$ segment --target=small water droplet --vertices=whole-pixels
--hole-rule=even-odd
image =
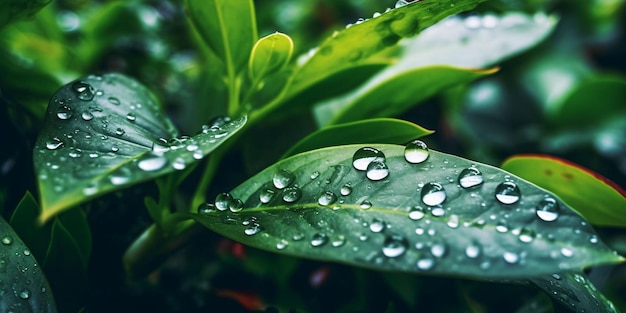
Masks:
[[[536,208],[536,215],[542,220],[547,222],[551,222],[557,220],[560,214],[560,208],[558,203],[555,199],[550,197],[546,197],[546,198],[540,201]]]
[[[186,146],[186,150],[192,152],[192,151],[196,151],[199,147],[197,144],[191,143]]]
[[[26,249],[23,251],[23,254],[26,256],[30,256],[31,254],[30,250]]]
[[[440,258],[444,256],[447,252],[447,245],[443,243],[436,243],[431,246],[430,251],[433,256],[437,258]]]
[[[567,247],[562,247],[560,251],[563,256],[568,258],[573,256],[574,252],[571,248]]]
[[[61,147],[65,143],[55,136],[48,141],[46,143],[46,148],[50,150],[55,150]]]
[[[304,239],[304,234],[300,233],[299,233],[292,235],[292,239],[295,241],[300,241]]]
[[[429,270],[433,268],[435,264],[435,260],[431,258],[423,258],[417,261],[417,268],[421,270]]]
[[[445,215],[446,211],[445,210],[442,206],[438,205],[436,206],[431,208],[431,214],[436,217],[440,217]]]
[[[360,171],[366,171],[370,163],[375,160],[379,160],[384,162],[385,156],[382,151],[375,148],[369,147],[364,147],[359,149],[354,153],[353,158],[353,164],[354,168]]]
[[[406,238],[402,236],[398,235],[392,235],[390,236],[386,236],[382,247],[382,253],[387,257],[394,258],[400,256],[406,252],[408,246],[408,242]]]
[[[315,180],[318,176],[319,178],[320,173],[319,171],[315,171],[311,173],[310,178],[311,180]]]
[[[424,209],[420,206],[414,206],[409,212],[409,218],[413,220],[418,220],[422,219],[425,215]]]
[[[223,211],[224,211],[228,210],[230,205],[231,201],[233,201],[233,197],[228,193],[221,193],[216,196],[215,202],[215,206],[218,210]]]
[[[291,172],[287,170],[283,169],[279,169],[273,178],[273,182],[274,186],[278,189],[283,189],[289,186],[293,183],[295,179],[295,175]]]
[[[127,120],[132,122],[136,121],[136,117],[135,113],[131,112],[127,114],[126,117]]]
[[[302,192],[300,188],[293,186],[295,187],[288,187],[284,189],[283,198],[282,196],[283,201],[287,202],[288,203],[292,203],[297,201],[301,198],[302,194]]]
[[[85,82],[81,81],[78,81],[73,83],[71,87],[72,89],[80,100],[86,101],[90,101],[94,98],[95,92],[94,88],[89,84]]]
[[[245,229],[244,232],[246,235],[251,236],[257,234],[262,231],[262,227],[257,223],[255,223]]]
[[[288,240],[282,239],[280,241],[276,243],[276,249],[281,250],[285,249],[289,244]]]
[[[184,170],[186,167],[186,162],[182,157],[178,157],[173,161],[172,166],[175,170]]]
[[[98,190],[97,186],[94,184],[90,184],[83,188],[83,194],[86,196],[90,196],[96,194]]]
[[[369,163],[368,167],[367,165],[366,176],[367,178],[373,181],[377,181],[381,180],[385,178],[389,175],[389,170],[384,160],[380,159],[376,159]]]
[[[118,105],[120,104],[120,100],[118,98],[114,97],[109,97],[108,99],[109,103],[113,104],[114,105]]]
[[[121,128],[117,128],[115,134],[118,136],[123,136],[125,134],[125,130]]]
[[[342,196],[347,196],[351,194],[352,192],[352,185],[350,183],[346,183],[341,187],[340,192]]]
[[[9,235],[4,235],[0,240],[4,245],[11,245],[13,242],[13,238]]]
[[[72,117],[72,115],[71,108],[65,105],[62,105],[57,112],[57,117],[62,120],[66,120]]]
[[[383,231],[386,227],[386,223],[384,221],[374,218],[369,226],[370,231],[374,232],[375,233],[379,233]]]
[[[410,163],[416,164],[424,162],[429,156],[429,151],[427,145],[423,142],[419,140],[414,140],[409,143],[405,146],[404,153],[405,160]]]
[[[519,236],[518,237],[521,242],[528,243],[532,242],[535,238],[536,234],[533,230],[525,228],[523,228],[520,232]]]
[[[447,223],[448,227],[453,228],[458,228],[459,224],[459,216],[455,214],[451,214],[449,219]]]
[[[438,183],[431,182],[426,184],[425,184],[421,191],[421,198],[423,203],[429,206],[434,206],[439,205],[444,202],[446,198],[446,194],[443,186]]]
[[[323,233],[318,233],[314,234],[310,242],[311,246],[316,247],[322,246],[323,245],[327,243],[328,241],[329,240],[327,235]]]
[[[109,177],[109,179],[112,184],[118,186],[126,183],[131,179],[127,176],[115,175]]]
[[[465,254],[468,258],[472,258],[473,259],[479,257],[481,253],[481,248],[478,243],[474,242],[471,243],[471,244],[467,246],[465,250]]]
[[[30,291],[27,289],[22,290],[19,294],[19,296],[20,298],[25,300],[30,298]]]
[[[81,114],[81,118],[86,121],[89,121],[93,119],[94,117],[94,116],[91,112],[87,111],[85,111]]]
[[[229,202],[229,209],[230,211],[235,213],[239,212],[243,210],[244,204],[241,199],[234,199]]]
[[[368,200],[365,200],[361,202],[360,207],[362,209],[370,209],[372,207],[372,203]]]
[[[318,204],[323,206],[327,206],[332,204],[336,202],[337,198],[337,197],[333,192],[329,191],[325,191],[319,196],[318,200]]]
[[[198,208],[198,213],[203,214],[207,214],[212,213],[217,211],[215,205],[214,205],[210,203],[202,203]]]
[[[508,230],[508,222],[507,224],[506,220],[500,220],[496,226],[496,231],[502,233],[509,231]]]
[[[202,150],[197,150],[193,152],[192,157],[193,158],[197,160],[199,160],[203,158],[204,156],[204,154]]]
[[[481,172],[477,168],[473,167],[469,167],[461,171],[459,175],[458,180],[459,185],[463,188],[470,188],[482,184],[484,180]]]
[[[331,245],[334,247],[339,247],[343,246],[346,242],[346,240],[345,236],[341,235],[338,235],[333,241],[332,239]]]
[[[168,162],[169,161],[165,158],[160,156],[153,156],[146,158],[138,162],[138,166],[141,170],[146,171],[156,171],[162,169]]]
[[[503,258],[505,262],[510,264],[514,264],[518,263],[520,258],[518,254],[513,252],[504,252],[503,254]]]
[[[497,200],[501,203],[506,204],[513,204],[517,202],[521,198],[521,193],[518,186],[514,183],[510,181],[505,181],[497,186],[495,192],[495,196]]]

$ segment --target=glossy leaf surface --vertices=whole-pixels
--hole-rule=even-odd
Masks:
[[[587,267],[595,264],[617,262],[623,260],[600,241],[592,228],[575,212],[549,192],[497,168],[450,155],[428,150],[417,141],[406,147],[394,145],[355,145],[326,148],[297,155],[273,165],[236,188],[229,194],[220,194],[213,205],[204,205],[194,217],[208,228],[244,244],[276,252],[316,259],[340,262],[386,270],[408,271],[444,275],[460,275],[479,279],[492,278],[519,278]]]
[[[288,35],[276,32],[262,38],[257,41],[252,50],[249,61],[249,73],[252,80],[256,80],[273,73],[285,66],[289,61],[293,53],[294,43]]]
[[[146,88],[134,80],[119,74],[108,74],[103,76],[90,76],[70,83],[62,87],[52,98],[47,109],[45,122],[34,148],[34,159],[41,194],[42,212],[41,219],[45,220],[62,210],[107,192],[183,169],[207,155],[244,125],[246,117],[218,125],[204,125],[200,133],[192,137],[177,137],[177,132],[168,118],[161,113],[157,104]]]
[[[611,313],[618,312],[613,303],[604,297],[589,280],[583,273],[573,272],[567,272],[530,279],[530,281],[545,291],[545,293],[565,307],[574,312],[582,313],[586,312]]]
[[[539,155],[520,155],[509,158],[502,164],[502,168],[553,192],[580,213],[592,224],[604,226],[611,226],[626,227],[626,193],[623,189],[604,177],[569,161],[551,156]]]

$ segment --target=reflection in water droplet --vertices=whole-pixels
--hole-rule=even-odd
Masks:
[[[328,237],[326,234],[322,233],[318,233],[314,234],[310,242],[311,246],[316,247],[322,246],[328,242]]]
[[[526,228],[523,228],[520,232],[519,236],[518,237],[521,242],[528,243],[532,242],[535,238],[536,235],[534,231],[530,229]]]
[[[229,210],[234,213],[242,211],[244,204],[241,199],[234,199],[229,202]]]
[[[0,240],[4,245],[11,245],[13,242],[13,238],[9,235],[4,235]]]
[[[71,108],[69,107],[64,105],[62,106],[61,106],[57,112],[57,117],[62,120],[66,120],[72,117],[73,113],[72,115]]]
[[[346,240],[345,236],[341,235],[338,235],[331,243],[331,245],[334,247],[340,247],[344,245],[346,241]]]
[[[419,206],[414,206],[409,213],[409,218],[413,220],[418,220],[422,219],[425,215],[424,209],[423,208]]]
[[[482,184],[484,180],[481,172],[477,168],[473,167],[469,167],[461,171],[459,175],[458,180],[459,185],[463,188],[470,188]]]
[[[302,191],[297,187],[288,187],[284,189],[283,198],[282,196],[283,201],[287,202],[288,203],[292,203],[297,201],[301,198],[302,194]]]
[[[173,161],[172,166],[175,170],[184,170],[186,167],[186,162],[182,157],[178,157]]]
[[[405,160],[410,163],[416,164],[424,162],[429,156],[429,151],[427,145],[423,142],[419,140],[414,140],[409,143],[405,146],[404,153]]]
[[[86,121],[89,121],[93,119],[94,117],[94,116],[91,112],[87,111],[85,111],[81,114],[81,118]]]
[[[379,160],[383,162],[385,161],[385,156],[382,151],[374,148],[368,147],[364,147],[359,149],[354,153],[353,158],[353,164],[354,168],[358,170],[363,171],[367,170],[370,163],[375,160]]]
[[[433,256],[437,258],[440,258],[444,256],[447,252],[447,248],[446,244],[442,243],[436,243],[431,246],[430,251]]]
[[[50,150],[55,150],[61,147],[64,143],[59,138],[55,137],[53,137],[53,138],[46,142],[46,148]]]
[[[503,258],[506,263],[513,264],[518,263],[520,258],[518,254],[511,252],[506,252],[503,254]]]
[[[281,250],[285,249],[288,246],[289,242],[287,240],[283,239],[280,240],[280,241],[276,243],[276,249]]]
[[[327,206],[332,204],[336,202],[337,198],[337,197],[333,192],[329,191],[325,191],[319,196],[318,200],[318,204],[323,206]]]
[[[481,249],[478,243],[474,242],[472,243],[466,247],[465,251],[465,255],[469,258],[475,258],[479,257],[481,253]]]
[[[230,205],[231,201],[233,201],[233,197],[228,193],[221,193],[216,196],[215,202],[215,206],[218,210],[223,211],[224,211],[228,210]]]
[[[146,158],[138,162],[138,166],[141,170],[146,171],[156,171],[162,169],[168,162],[169,161],[165,158],[160,156],[153,156]]]
[[[270,202],[273,198],[275,194],[275,192],[271,189],[263,189],[259,195],[259,201],[260,199],[261,203],[266,204]]]
[[[505,181],[497,186],[495,192],[495,196],[498,201],[504,204],[511,204],[515,203],[520,200],[521,194],[518,186],[514,183],[509,181]]]
[[[433,268],[435,264],[435,263],[434,259],[430,258],[424,258],[417,261],[417,268],[421,270],[429,270]]]
[[[372,203],[370,202],[371,201],[365,200],[361,202],[360,207],[362,209],[370,209],[372,207]]]
[[[381,180],[385,178],[389,175],[389,170],[386,164],[383,160],[379,159],[376,159],[369,163],[368,167],[367,165],[366,176],[367,178],[373,181],[377,181]]]
[[[352,192],[352,185],[350,183],[346,183],[341,187],[340,192],[342,196],[347,196],[351,194]]]
[[[383,231],[386,227],[386,223],[384,221],[375,218],[369,226],[370,230],[375,233],[378,233]]]
[[[136,116],[135,113],[131,112],[127,114],[126,117],[127,120],[133,122],[136,120]]]
[[[424,185],[421,192],[421,198],[423,203],[429,206],[435,206],[440,204],[444,202],[446,198],[446,194],[444,189],[442,185],[437,183],[431,182]]]
[[[203,214],[207,214],[212,213],[217,211],[215,205],[214,205],[210,203],[202,203],[198,208],[198,213]]]
[[[85,82],[81,81],[78,81],[73,83],[71,87],[75,94],[77,95],[78,99],[85,101],[90,101],[94,98],[95,92],[94,88],[89,84]]]
[[[279,169],[273,178],[273,182],[274,186],[278,189],[283,189],[289,186],[293,183],[295,179],[295,175],[291,172],[284,169]]]
[[[255,223],[245,229],[244,232],[246,235],[251,236],[256,234],[262,231],[262,230],[261,226],[257,223]]]
[[[405,253],[407,249],[408,245],[407,239],[402,236],[398,235],[393,235],[385,237],[382,248],[382,253],[387,257],[394,258],[399,256]]]
[[[558,202],[554,198],[548,197],[540,202],[536,207],[536,213],[538,217],[542,220],[547,222],[551,222],[557,220],[559,216],[560,212],[560,208]]]

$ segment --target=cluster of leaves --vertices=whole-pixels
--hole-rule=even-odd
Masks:
[[[481,0],[397,1],[394,8],[377,11],[375,1],[356,7],[349,4],[273,1],[254,7],[252,0],[188,0],[182,5],[170,1],[91,3],[6,2],[2,4],[0,62],[0,97],[5,132],[19,149],[2,151],[1,209],[8,222],[0,218],[0,286],[2,311],[28,312],[111,311],[110,297],[147,309],[189,312],[209,308],[258,310],[341,311],[473,310],[615,312],[626,303],[614,296],[624,287],[623,259],[615,250],[624,253],[626,194],[618,185],[624,183],[624,73],[608,52],[594,58],[617,72],[608,74],[591,65],[583,52],[591,45],[612,45],[623,2],[591,2],[570,7],[554,2],[513,3]],[[537,153],[550,153],[581,163],[613,179],[617,184],[569,160]],[[310,23],[329,23],[324,33],[311,33]],[[351,10],[358,13],[347,26],[338,17]],[[433,146],[483,162],[434,151]],[[418,122],[443,134],[421,138],[434,132],[412,122]],[[602,286],[614,306],[591,281]],[[507,283],[495,293],[493,283]],[[319,12],[319,20],[311,20],[310,12]]]

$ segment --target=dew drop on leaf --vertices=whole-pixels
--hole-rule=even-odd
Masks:
[[[55,137],[54,137],[50,139],[50,140],[46,142],[46,148],[50,150],[55,150],[61,147],[64,143],[59,138]]]
[[[497,186],[495,192],[495,196],[498,201],[503,204],[513,204],[520,200],[521,194],[519,187],[515,183],[508,181],[502,183]]]
[[[469,167],[461,171],[459,175],[458,180],[459,185],[463,188],[470,188],[482,184],[484,180],[481,172],[477,168],[473,167]]]
[[[571,248],[567,247],[562,247],[560,251],[563,256],[568,258],[573,256],[574,252]]]
[[[133,113],[131,112],[127,114],[126,117],[127,120],[133,122],[136,120],[136,115]]]
[[[235,213],[239,212],[243,210],[244,204],[241,199],[232,199],[229,203],[229,209],[230,211]]]
[[[444,216],[446,211],[445,210],[442,206],[438,205],[431,208],[431,214],[436,217],[439,217]]]
[[[319,177],[320,173],[319,171],[315,171],[311,173],[310,178],[312,180],[314,180]]]
[[[555,199],[550,197],[546,197],[546,198],[540,201],[536,208],[536,213],[538,217],[542,220],[547,222],[551,222],[557,220],[559,216],[560,212],[560,208],[558,203]]]
[[[336,202],[337,198],[337,197],[333,192],[329,191],[324,191],[326,192],[322,192],[318,199],[318,204],[323,206],[327,206],[332,204]]]
[[[364,147],[359,149],[354,153],[353,158],[353,164],[354,168],[360,171],[366,171],[370,163],[375,160],[379,160],[384,162],[385,156],[382,151],[374,148],[368,147]]]
[[[341,235],[338,235],[333,241],[332,239],[331,245],[334,247],[340,247],[344,245],[346,241],[346,240],[345,236]]]
[[[72,117],[71,107],[70,109],[67,105],[62,105],[57,112],[57,117],[62,120],[66,120]]]
[[[381,180],[385,178],[389,175],[389,170],[384,160],[380,159],[376,159],[369,163],[368,167],[367,165],[366,176],[367,178],[373,181],[377,181]]]
[[[273,178],[273,182],[274,186],[278,189],[283,189],[289,186],[293,183],[295,179],[295,175],[291,172],[284,169],[280,169],[274,176]]]
[[[504,252],[503,254],[503,258],[505,262],[510,264],[514,264],[518,263],[520,258],[518,254],[513,252]]]
[[[524,228],[520,231],[520,233],[518,237],[521,242],[528,243],[532,242],[535,238],[536,235],[534,231],[530,229]]]
[[[438,183],[431,182],[424,185],[421,192],[421,199],[423,203],[429,206],[435,206],[440,204],[444,202],[446,198],[446,194],[444,189],[442,185]]]
[[[255,223],[245,229],[244,232],[246,235],[251,236],[261,232],[262,229],[260,225],[261,224]]]
[[[322,246],[323,245],[327,243],[328,241],[329,240],[327,235],[323,233],[318,233],[314,234],[310,242],[311,246],[316,247]]]
[[[507,224],[506,220],[501,220],[497,223],[496,227],[496,231],[502,233],[507,232],[508,230],[508,222]]]
[[[429,156],[429,151],[427,145],[423,142],[419,140],[414,140],[409,143],[405,146],[404,153],[405,160],[410,163],[416,164],[424,162]]]
[[[352,185],[349,183],[347,183],[343,185],[340,190],[340,194],[343,196],[347,196],[351,194],[352,192]]]
[[[276,244],[276,249],[281,250],[285,249],[288,245],[290,243],[286,240],[284,239],[280,239]]]
[[[444,256],[447,252],[447,245],[444,243],[438,242],[436,243],[435,243],[431,246],[430,251],[433,256],[437,258],[440,258]]]
[[[186,167],[186,162],[183,158],[179,157],[178,157],[173,161],[172,166],[175,170],[184,170]]]
[[[273,198],[275,194],[274,190],[270,189],[263,189],[259,195],[259,201],[260,199],[261,203],[266,204],[270,202]]]
[[[302,192],[300,188],[293,186],[295,187],[288,187],[284,189],[283,198],[282,196],[283,201],[287,202],[288,203],[292,203],[297,201],[300,200],[301,196],[302,196]]]
[[[87,111],[85,111],[81,114],[81,118],[86,121],[89,121],[93,119],[94,117],[94,116],[91,112]]]
[[[221,193],[216,196],[215,202],[215,206],[218,210],[223,211],[224,211],[228,210],[230,205],[231,201],[233,201],[233,197],[228,193]]]
[[[421,270],[429,270],[433,268],[435,264],[435,260],[431,258],[423,258],[417,261],[417,268]]]
[[[465,248],[465,255],[469,258],[474,259],[480,256],[481,252],[481,248],[478,243],[474,242],[473,242]]]
[[[199,205],[198,209],[198,213],[203,214],[207,214],[212,213],[217,211],[215,205],[214,205],[210,203],[203,203]]]
[[[4,245],[11,245],[13,242],[13,238],[9,235],[4,235],[0,240]]]
[[[414,206],[409,212],[409,218],[413,220],[418,220],[422,219],[425,215],[424,209],[420,206]]]
[[[386,223],[383,221],[379,219],[373,219],[373,220],[369,226],[370,231],[374,232],[375,233],[379,233],[383,231],[386,227]]]
[[[120,100],[118,98],[114,97],[109,97],[108,99],[109,103],[113,104],[114,105],[118,105],[120,104]]]
[[[165,158],[160,156],[153,156],[146,158],[138,162],[138,166],[141,170],[146,171],[156,171],[162,169],[168,162],[169,161]]]
[[[382,253],[387,257],[394,258],[400,256],[406,252],[408,246],[408,242],[406,238],[402,236],[398,235],[391,235],[385,237],[382,248]]]
[[[458,228],[459,224],[459,216],[455,214],[451,214],[447,223],[448,227],[453,228],[453,229]]]
[[[90,101],[94,98],[95,92],[94,88],[89,84],[85,82],[81,81],[77,81],[72,84],[71,88],[80,100],[86,101]]]
[[[25,300],[30,298],[31,293],[30,292],[28,289],[26,289],[22,290],[19,294],[19,296],[20,298]]]
[[[115,132],[116,135],[119,136],[123,136],[125,134],[125,130],[121,128],[117,128]]]

